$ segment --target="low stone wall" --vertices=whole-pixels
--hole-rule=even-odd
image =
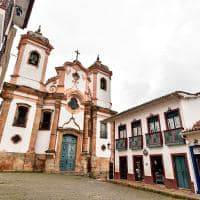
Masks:
[[[17,153],[0,152],[0,171],[23,171],[24,162],[25,156],[25,154]]]
[[[91,174],[90,172],[91,177],[93,177],[99,179],[107,179],[109,170],[109,158],[95,157],[92,158],[91,169]]]
[[[45,169],[45,167],[46,155],[44,155],[36,154],[35,159],[34,171],[44,171]]]
[[[4,152],[0,152],[0,171],[24,171],[24,163],[26,156],[26,154],[22,153],[14,153]],[[43,155],[35,154],[33,162],[34,163],[33,166],[32,171],[44,171],[45,167],[45,165],[46,155]]]

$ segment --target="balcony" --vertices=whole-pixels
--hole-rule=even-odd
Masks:
[[[138,136],[129,137],[129,148],[133,150],[142,149],[143,147],[143,139],[142,135],[138,135]]]
[[[165,144],[168,146],[175,145],[181,145],[185,144],[185,140],[181,137],[181,131],[184,129],[180,128],[177,128],[179,129],[168,130],[164,131]]]
[[[121,151],[127,150],[127,138],[122,138],[120,139],[116,139],[116,150]]]
[[[147,133],[146,136],[146,143],[147,147],[152,148],[157,147],[161,147],[163,145],[162,132],[155,132],[151,133]]]

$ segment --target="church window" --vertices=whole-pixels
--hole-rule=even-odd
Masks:
[[[33,65],[38,66],[40,57],[40,54],[38,52],[34,51],[33,50],[30,54],[28,61],[28,63]]]
[[[17,144],[18,143],[23,139],[20,137],[21,136],[17,134],[11,137],[11,142],[12,140],[13,144]]]
[[[29,109],[30,106],[26,104],[25,105],[23,104],[18,104],[17,107],[14,119],[13,126],[26,127],[27,118]]]
[[[43,110],[45,111],[42,111],[42,113],[40,125],[40,130],[50,130],[51,122],[52,111],[47,110]]]
[[[107,90],[107,82],[105,78],[101,78],[100,83],[100,88],[104,90]]]
[[[76,98],[72,97],[68,103],[68,106],[73,110],[75,110],[79,108],[78,100]]]
[[[100,125],[100,138],[102,138],[106,139],[107,137],[107,123],[101,122]]]

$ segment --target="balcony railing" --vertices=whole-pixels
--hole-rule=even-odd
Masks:
[[[143,136],[142,135],[138,135],[138,136],[129,137],[129,148],[133,150],[140,149],[144,148],[143,147]]]
[[[127,150],[127,138],[123,138],[119,139],[116,139],[116,150],[120,151]]]
[[[180,128],[177,128],[179,129],[168,130],[164,131],[165,144],[169,146],[172,145],[180,145],[185,144],[185,140],[181,137],[181,131],[184,129]]]
[[[147,147],[153,148],[154,147],[161,147],[163,145],[162,132],[155,132],[151,133],[147,133],[146,136],[146,143]]]

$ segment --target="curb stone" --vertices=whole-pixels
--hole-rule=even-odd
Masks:
[[[161,190],[154,188],[150,188],[147,186],[143,186],[135,185],[133,184],[120,181],[112,180],[108,180],[106,181],[114,184],[117,184],[127,186],[135,189],[142,190],[155,193],[164,195],[165,196],[171,197],[179,199],[192,200],[200,200],[200,195],[199,197],[192,196],[190,196],[194,194],[179,194],[168,191]],[[195,193],[194,195],[196,195]]]

